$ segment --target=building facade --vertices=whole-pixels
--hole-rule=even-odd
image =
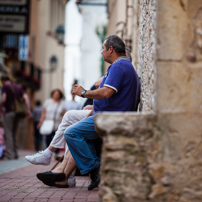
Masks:
[[[105,0],[96,0],[92,2],[93,1],[87,0],[83,0],[81,1],[77,1],[79,8],[81,14],[83,19],[82,29],[81,50],[81,67],[80,71],[82,76],[79,79],[81,83],[79,83],[87,89],[90,89],[93,84],[102,76],[104,71],[102,69],[102,60],[101,49],[106,25],[107,21],[107,9],[106,5],[107,1]]]
[[[60,0],[53,0],[51,1],[32,1],[33,12],[31,12],[33,22],[31,23],[30,46],[31,57],[35,65],[40,68],[41,72],[41,86],[40,90],[36,94],[36,98],[42,100],[42,102],[49,97],[50,97],[50,93],[53,89],[58,88],[63,90],[63,85],[64,63],[64,49],[65,47],[63,39],[60,43],[56,31],[61,27],[64,29],[65,23],[65,9],[66,1]]]
[[[4,61],[9,70],[8,72],[2,72],[2,74],[8,74],[12,81],[16,82],[23,86],[30,99],[31,107],[34,107],[35,101],[40,99],[43,104],[45,99],[49,98],[52,90],[56,88],[63,90],[64,55],[64,42],[63,38],[59,38],[62,33],[64,37],[65,15],[65,6],[68,1],[60,0],[43,1],[31,0],[22,1],[1,1],[1,6],[5,12],[5,16],[11,20],[14,14],[7,11],[19,11],[19,13],[25,13],[26,15],[19,14],[18,18],[12,20],[15,22],[22,22],[25,18],[25,25],[14,24],[10,24],[11,30],[6,30],[6,26],[3,24],[0,25],[1,29],[0,33],[0,50],[6,54]],[[27,120],[23,120],[20,125],[19,129],[18,140],[20,148],[33,149],[33,128],[32,119]],[[26,30],[22,30],[23,26],[25,26]],[[1,28],[5,26],[5,31]]]

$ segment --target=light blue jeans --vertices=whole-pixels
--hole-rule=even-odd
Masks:
[[[100,158],[96,156],[96,151],[94,145],[91,140],[97,139],[99,137],[95,131],[94,122],[94,116],[90,116],[90,117],[84,119],[70,126],[66,129],[64,133],[65,139],[72,155],[82,175],[87,173],[98,167],[100,164]]]

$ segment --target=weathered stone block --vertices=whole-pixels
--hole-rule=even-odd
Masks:
[[[201,168],[202,162],[201,152],[202,154],[201,142],[202,124],[201,126],[202,113],[163,113],[156,115],[151,115],[132,113],[116,113],[114,114],[104,113],[95,116],[96,128],[100,136],[103,137],[104,142],[102,154],[101,169],[101,174],[100,195],[102,201],[129,201],[160,202],[164,201],[169,202],[174,201],[178,202],[187,201],[199,202],[202,198],[201,192],[202,188],[202,172]]]
[[[157,65],[158,66],[157,73],[157,111],[160,112],[198,112],[202,112],[202,92],[201,88],[202,82],[202,68],[188,68],[185,64],[174,62],[158,62]]]
[[[188,38],[189,19],[186,12],[183,7],[179,0],[174,0],[164,1],[158,0],[157,2],[158,6],[157,13],[157,60],[181,60],[184,54],[186,49],[185,48],[187,45],[191,41],[190,36]]]

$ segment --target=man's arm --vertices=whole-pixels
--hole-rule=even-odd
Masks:
[[[46,112],[45,108],[44,108],[40,118],[40,120],[37,126],[37,128],[38,130],[41,126],[45,118]]]
[[[3,92],[2,97],[0,104],[0,108],[2,108],[2,107],[6,101],[6,93],[4,93]]]
[[[25,93],[24,92],[23,97],[24,98],[27,108],[28,117],[31,117],[30,104],[29,98],[27,94]]]
[[[115,90],[111,88],[104,86],[104,87],[94,90],[89,90],[85,92],[84,96],[85,98],[96,99],[103,99],[111,97],[115,92]],[[81,91],[85,89],[83,87],[78,85],[74,85],[73,89],[73,93],[76,95],[81,96]]]
[[[30,104],[28,95],[25,93],[24,92],[23,97],[26,103],[28,111],[30,108]]]

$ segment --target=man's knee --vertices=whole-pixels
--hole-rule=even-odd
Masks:
[[[79,141],[77,140],[81,141],[81,138],[83,141],[84,137],[80,134],[78,133],[77,126],[73,125],[69,127],[65,130],[64,135],[66,142],[71,141],[75,141],[75,140]]]
[[[67,140],[71,137],[72,139],[73,133],[71,128],[73,128],[71,126],[69,127],[65,130],[64,135],[64,136],[67,143]]]
[[[64,131],[64,134],[65,140],[68,135],[68,128]]]
[[[67,111],[64,116],[65,119],[67,119],[71,118],[74,114],[76,110],[69,110],[71,111]]]

